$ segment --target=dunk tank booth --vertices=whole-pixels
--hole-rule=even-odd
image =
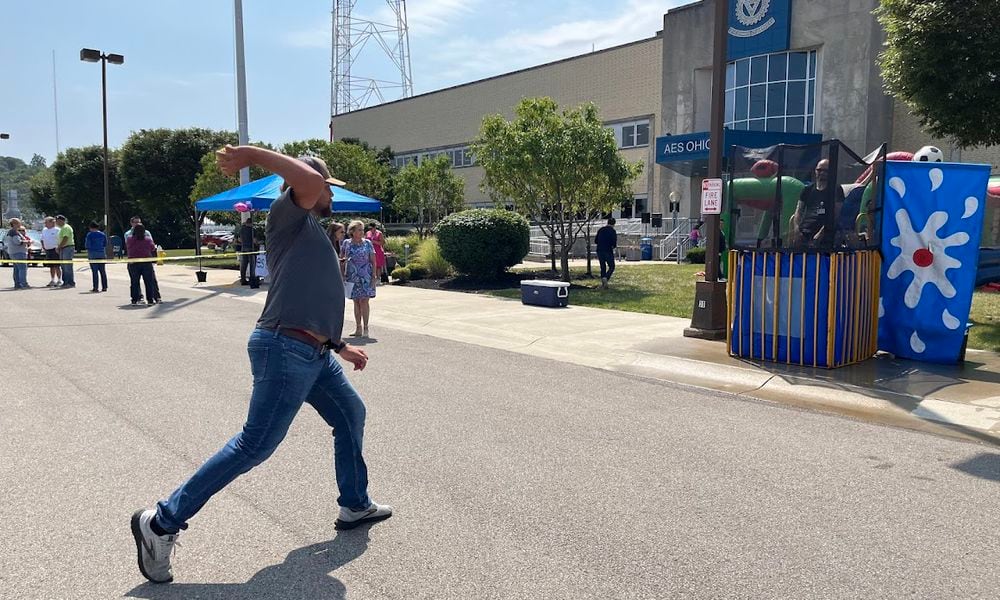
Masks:
[[[885,157],[884,146],[863,159],[837,140],[801,146],[781,145],[760,149],[733,146],[730,150],[723,229],[728,245],[728,344],[730,355],[807,366],[834,368],[865,360],[877,352],[880,257],[881,192]]]

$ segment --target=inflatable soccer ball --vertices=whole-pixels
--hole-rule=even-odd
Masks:
[[[944,162],[944,157],[943,153],[939,148],[932,146],[925,146],[915,153],[912,160],[916,162]]]

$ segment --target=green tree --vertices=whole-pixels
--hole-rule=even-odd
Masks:
[[[390,170],[389,163],[381,160],[375,152],[360,144],[341,141],[331,142],[317,139],[287,143],[280,151],[290,156],[300,156],[304,154],[313,154],[323,159],[333,176],[344,181],[348,190],[376,199],[384,199],[389,186]]]
[[[192,246],[194,238],[195,217],[190,198],[196,179],[202,168],[201,160],[207,152],[216,150],[228,143],[237,143],[236,133],[196,128],[171,130],[167,129],[141,130],[132,134],[121,148],[118,172],[123,189],[137,201],[140,215],[155,233],[157,242],[168,248]]]
[[[887,35],[885,49],[880,58],[885,87],[891,95],[905,102],[925,130],[938,138],[951,138],[961,147],[1000,144],[1000,54],[996,47],[996,32],[1000,30],[1000,5],[995,1],[922,0],[883,0],[875,12]]]
[[[103,222],[104,206],[104,188],[103,147],[94,145],[81,148],[70,148],[60,154],[52,166],[52,187],[48,189],[48,183],[43,178],[36,181],[39,187],[32,194],[33,199],[41,200],[45,207],[38,207],[50,213],[60,213],[66,216],[69,223],[79,232],[92,220]],[[128,194],[122,189],[117,174],[119,151],[110,151],[109,156],[109,225],[113,233],[123,231],[136,206]],[[76,236],[79,242],[82,236]]]
[[[58,206],[55,195],[55,179],[52,169],[45,169],[35,174],[29,181],[29,186],[31,202],[35,210],[44,215],[55,215],[58,211]]]
[[[6,211],[9,194],[14,191],[18,198],[22,217],[29,220],[33,217],[35,212],[31,198],[30,179],[46,169],[44,158],[35,154],[27,165],[22,159],[11,157],[0,157],[0,187],[3,196],[1,200]]]
[[[425,237],[431,227],[444,217],[464,207],[464,181],[451,171],[451,162],[447,156],[443,156],[422,160],[418,165],[410,164],[397,173],[394,183],[394,209],[401,215],[413,221],[421,238]]]
[[[569,253],[590,219],[606,210],[611,199],[628,197],[630,183],[641,173],[642,163],[629,163],[619,153],[612,132],[603,125],[593,103],[562,111],[551,98],[524,98],[515,109],[515,118],[510,122],[499,114],[486,117],[473,147],[477,163],[486,171],[482,186],[498,204],[511,203],[517,211],[539,224],[554,250],[558,245],[562,278],[569,281]]]

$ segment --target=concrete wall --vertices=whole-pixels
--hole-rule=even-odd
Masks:
[[[889,139],[892,129],[892,101],[882,93],[882,82],[876,61],[885,34],[871,12],[878,5],[878,0],[793,0],[790,50],[818,50],[816,131],[826,138],[838,138],[861,155]],[[663,39],[663,105],[661,109],[665,132],[680,134],[709,130],[711,102],[711,75],[714,2],[698,2],[670,11],[664,16]],[[681,194],[689,216],[694,217],[699,210],[700,180],[679,175],[659,166],[663,179],[661,194],[664,198],[673,190]]]
[[[335,138],[357,137],[377,146],[390,145],[397,154],[469,143],[476,137],[484,115],[499,113],[512,118],[515,105],[524,97],[549,96],[565,107],[593,101],[599,108],[601,119],[607,122],[629,120],[635,118],[651,118],[649,148],[623,150],[623,154],[631,160],[645,160],[646,168],[634,187],[634,193],[654,196],[659,177],[653,167],[653,140],[661,131],[659,118],[662,65],[661,39],[655,37],[565,60],[341,115],[334,118],[333,131]],[[488,203],[488,197],[478,188],[484,174],[478,166],[454,169],[466,182],[466,201],[471,204]]]

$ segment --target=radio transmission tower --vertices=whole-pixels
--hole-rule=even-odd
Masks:
[[[332,57],[331,116],[366,107],[372,103],[413,96],[413,87],[405,0],[385,0],[390,12],[386,20],[395,22],[385,23],[356,17],[353,13],[359,0],[333,0],[332,21],[333,40]],[[373,41],[377,46],[376,53],[380,52],[389,59],[393,72],[398,72],[398,77],[395,81],[360,75],[353,72],[353,68],[362,52]]]

